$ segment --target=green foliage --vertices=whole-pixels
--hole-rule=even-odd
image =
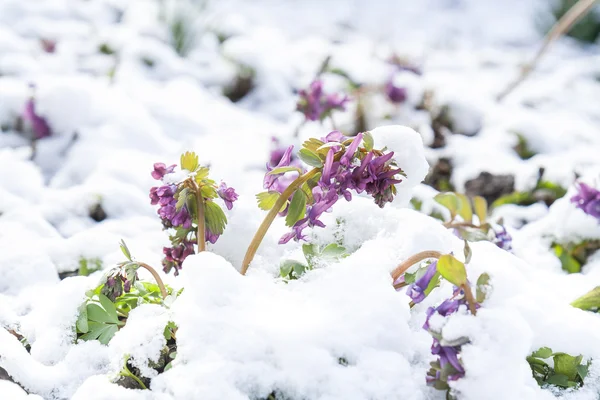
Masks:
[[[120,320],[115,305],[105,296],[101,294],[91,297],[80,309],[80,313],[76,324],[77,332],[82,335],[78,339],[85,340],[98,340],[103,344],[107,344],[117,331],[125,323]]]
[[[477,303],[483,303],[486,299],[491,287],[489,283],[490,277],[488,273],[484,273],[479,276],[476,285],[476,299]]]
[[[518,191],[502,196],[493,202],[492,209],[507,204],[512,204],[524,206],[535,204],[539,201],[542,201],[549,205],[559,198],[563,197],[566,193],[566,189],[558,185],[548,181],[540,180],[532,190],[523,192],[518,192]]]
[[[88,276],[97,271],[102,270],[102,261],[98,258],[92,258],[88,259],[84,257],[80,257],[79,262],[78,274],[81,276]]]
[[[76,331],[78,336],[78,340],[99,340],[102,344],[107,344],[118,330],[125,325],[127,317],[130,311],[142,304],[163,304],[160,288],[155,283],[136,281],[129,292],[121,295],[113,302],[108,297],[101,293],[104,286],[104,283],[87,293],[87,300],[79,307],[79,315],[76,324]],[[171,289],[167,286],[167,292],[172,293]]]
[[[577,299],[571,303],[572,306],[583,310],[589,311],[593,311],[598,312],[600,309],[600,286],[598,286],[593,289],[587,293]]]
[[[560,259],[563,270],[569,273],[577,273],[581,271],[581,269],[586,263],[590,255],[600,249],[600,240],[586,240],[579,243],[571,243],[565,244],[553,243],[552,248],[555,254]]]
[[[298,221],[304,217],[306,210],[306,203],[307,201],[306,196],[302,190],[296,190],[289,205],[287,214],[286,219],[286,225],[290,227],[294,225]]]
[[[206,225],[210,231],[214,234],[221,235],[224,231],[225,227],[227,223],[227,219],[221,207],[212,201],[206,201],[204,205],[205,209],[205,219]]]
[[[268,191],[266,192],[262,192],[257,194],[256,196],[259,208],[266,211],[271,210],[279,198],[280,193],[273,191]]]
[[[518,154],[521,159],[526,160],[533,157],[536,153],[530,149],[529,145],[526,139],[522,134],[516,133],[517,139],[518,141],[514,148],[515,152]]]
[[[314,152],[306,148],[301,148],[298,154],[298,155],[301,160],[308,165],[313,166],[311,167],[319,168],[323,167],[323,160]]]
[[[182,169],[185,169],[192,172],[196,171],[199,165],[199,159],[197,155],[193,152],[187,152],[183,154],[182,154],[180,158],[180,165]]]
[[[575,388],[581,386],[588,372],[589,363],[582,364],[583,356],[581,355],[575,357],[568,354],[559,352],[555,354],[549,347],[542,347],[526,358],[532,370],[533,376],[540,386],[551,385],[557,386],[563,388]],[[552,357],[552,366],[543,360],[548,359]]]
[[[461,201],[455,193],[451,192],[445,193],[440,193],[434,197],[434,200],[449,210],[451,215],[452,220],[457,216],[458,212],[461,207]]]
[[[450,282],[459,287],[467,284],[467,277],[465,265],[461,262],[451,255],[447,254],[440,257],[437,262],[437,270],[441,275],[445,279]]]
[[[336,261],[349,255],[345,248],[336,243],[332,243],[325,246],[319,246],[315,244],[304,244],[302,247],[306,263],[304,263],[294,260],[285,260],[280,267],[280,276],[285,279],[288,280],[298,279],[300,277],[306,272],[318,267],[324,263]]]
[[[107,43],[103,43],[98,47],[98,51],[103,54],[108,55],[113,55],[115,52],[115,50],[110,47]]]

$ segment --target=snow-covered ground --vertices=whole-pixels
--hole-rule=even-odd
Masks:
[[[426,176],[425,159],[433,169],[440,159],[452,160],[450,183],[459,193],[482,172],[514,176],[514,191],[533,190],[543,167],[545,180],[569,190],[549,207],[542,202],[527,206],[507,205],[494,209],[494,217],[503,217],[514,242],[512,254],[488,242],[470,243],[474,254],[467,268],[470,281],[487,271],[493,290],[476,316],[456,313],[444,328],[444,338],[470,338],[461,353],[466,375],[451,384],[456,399],[597,399],[600,394],[600,315],[571,307],[572,301],[600,284],[600,257],[592,253],[580,273],[566,274],[551,245],[600,239],[600,224],[571,203],[577,177],[593,186],[600,186],[600,107],[600,54],[596,45],[584,46],[566,37],[556,42],[529,79],[500,103],[495,99],[542,43],[541,25],[550,21],[549,5],[544,0],[210,0],[189,2],[162,0],[0,0],[0,366],[16,383],[0,379],[0,399],[267,399],[273,391],[287,399],[444,399],[446,394],[426,385],[425,377],[431,361],[431,335],[422,328],[426,310],[452,295],[452,285],[446,282],[411,309],[405,291],[395,291],[389,273],[403,260],[425,249],[462,255],[463,242],[430,215],[436,190],[419,182]],[[322,245],[339,239],[351,255],[286,283],[278,277],[281,260],[301,257],[301,243],[277,244],[287,229],[279,218],[268,232],[246,277],[238,274],[246,249],[266,213],[255,206],[275,136],[285,146],[324,136],[335,128],[331,120],[303,123],[305,117],[296,110],[298,91],[307,87],[328,57],[330,66],[366,88],[381,88],[390,80],[406,90],[406,101],[392,105],[381,91],[361,97],[365,131],[388,125],[406,125],[421,135],[401,135],[386,142],[407,175],[394,202],[381,209],[363,195],[339,203],[323,218],[327,228],[312,230],[311,240]],[[232,210],[225,210],[229,222],[224,234],[206,253],[188,257],[179,276],[159,272],[168,286],[185,289],[169,308],[153,304],[139,305],[108,345],[76,339],[75,324],[87,291],[97,286],[103,272],[60,279],[64,273],[77,270],[81,259],[99,259],[105,270],[124,260],[118,244],[122,238],[137,259],[159,267],[169,239],[147,194],[156,181],[150,176],[154,162],[177,163],[184,151],[195,151],[214,177],[235,188],[240,197]],[[584,385],[574,391],[539,387],[525,358],[542,346],[592,361]],[[47,121],[53,134],[36,142],[34,151],[19,119],[33,94],[37,113]],[[157,359],[165,343],[163,329],[170,320],[177,325],[177,355],[170,370],[158,374],[147,362]],[[149,390],[128,389],[113,383],[127,354],[151,384]],[[334,113],[336,129],[356,135],[358,99],[353,95],[345,112]],[[433,117],[444,106],[453,125],[442,146],[437,146]],[[223,94],[250,73],[252,89],[235,103]],[[174,48],[169,27],[181,20],[188,31],[179,55]],[[326,73],[322,77],[327,91],[346,91],[348,82],[339,74]],[[396,54],[423,73],[395,72],[388,59]],[[523,160],[514,150],[519,133],[535,156]],[[421,213],[408,204],[412,196],[422,201]],[[30,346],[29,352],[10,331],[19,332]],[[140,279],[152,281],[151,275],[140,269]],[[56,44],[50,53],[42,40]]]

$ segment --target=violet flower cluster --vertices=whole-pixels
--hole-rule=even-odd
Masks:
[[[204,216],[206,220],[211,218],[215,219],[217,225],[205,223],[205,237],[207,241],[213,244],[217,241],[227,220],[219,206],[213,206],[213,199],[218,197],[222,199],[227,209],[231,210],[234,202],[238,199],[238,195],[233,188],[229,187],[223,182],[217,187],[212,180],[205,178],[197,179],[198,174],[204,168],[197,166],[197,157],[194,166],[196,175],[192,174],[180,183],[172,183],[170,178],[165,184],[165,176],[174,173],[176,165],[167,166],[163,163],[155,163],[151,174],[154,179],[164,182],[162,186],[150,188],[150,196],[151,204],[159,206],[157,213],[161,219],[164,229],[174,229],[175,234],[169,237],[173,246],[163,248],[164,257],[163,262],[164,271],[168,273],[173,268],[176,275],[186,257],[194,253],[194,243],[198,241],[197,235],[198,217],[195,213],[196,204],[192,190],[201,190],[201,194],[205,207],[210,206],[211,213]],[[219,226],[221,231],[213,231],[210,227]],[[208,170],[204,169],[205,175],[209,174]],[[193,205],[194,209],[189,208]]]
[[[32,95],[27,101],[22,112],[21,117],[23,121],[27,126],[33,135],[33,139],[38,140],[52,135],[51,129],[47,121],[36,112],[36,101],[34,96]],[[31,89],[35,89],[35,85],[30,85]]]
[[[458,345],[443,345],[440,341],[441,334],[430,327],[430,320],[436,313],[443,317],[447,317],[457,312],[461,306],[464,308],[468,306],[463,289],[455,287],[453,296],[443,302],[437,307],[429,307],[426,313],[427,317],[422,328],[431,333],[433,337],[433,341],[431,349],[432,354],[437,356],[437,360],[431,363],[431,368],[428,372],[426,378],[427,384],[441,390],[445,390],[449,389],[448,382],[457,380],[461,378],[465,375],[465,370],[459,358],[459,355],[463,345],[469,343],[467,338]],[[479,308],[480,304],[475,304],[475,308]]]
[[[335,94],[325,94],[323,91],[323,81],[317,79],[311,83],[308,90],[300,90],[299,93],[300,98],[297,104],[297,110],[302,112],[307,120],[314,121],[320,120],[321,121],[326,117],[334,110],[344,111],[346,104],[349,100],[348,96],[334,93]]]
[[[394,82],[394,78],[395,74],[388,79],[385,85],[385,91],[386,95],[390,102],[396,104],[400,104],[405,102],[407,98],[407,89],[403,87],[397,86]]]
[[[113,302],[124,293],[130,292],[132,286],[138,278],[137,270],[133,263],[122,263],[108,272],[105,283],[101,290],[101,293],[108,297]]]
[[[584,183],[579,182],[577,187],[578,193],[571,198],[571,202],[575,204],[577,208],[579,208],[589,215],[599,220],[600,222],[600,191]]]
[[[323,164],[320,177],[311,189],[313,202],[307,202],[305,215],[292,226],[292,231],[284,235],[280,240],[280,244],[286,243],[293,239],[297,241],[307,239],[303,231],[309,227],[326,227],[320,219],[323,213],[331,209],[336,202],[342,197],[348,201],[352,199],[352,191],[359,193],[365,192],[374,198],[377,205],[382,207],[387,203],[392,201],[396,192],[395,185],[403,181],[397,177],[404,174],[400,168],[396,168],[393,160],[394,152],[385,153],[381,151],[359,147],[365,134],[359,133],[346,147],[343,143],[349,141],[338,131],[333,131],[319,142],[328,149]],[[280,180],[284,174],[266,174],[264,184],[265,188],[281,192],[289,183],[281,184]],[[279,168],[289,166],[292,147],[287,150],[277,166]]]
[[[437,260],[427,266],[424,274],[412,284],[408,286],[406,293],[412,300],[416,304],[420,303],[425,299],[426,295],[425,291],[429,286],[431,282],[437,271]],[[402,279],[404,276],[402,274]]]
[[[500,227],[494,230],[494,236],[493,243],[500,248],[507,251],[512,251],[512,238],[510,234],[509,234],[504,226],[498,226]]]

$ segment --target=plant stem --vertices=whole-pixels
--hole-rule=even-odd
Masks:
[[[300,176],[289,185],[281,194],[259,227],[250,244],[245,255],[240,273],[245,275],[268,229],[285,203],[300,186],[320,172],[320,168],[315,168]]]
[[[450,228],[467,227],[479,229],[481,227],[470,223],[465,222],[461,222],[455,223],[448,222],[443,224],[445,228]]]
[[[146,390],[148,389],[144,383],[135,375],[128,369],[127,364],[127,360],[126,362],[122,372],[121,370],[121,376],[128,377],[129,377],[134,380],[138,383],[142,389]]]
[[[442,253],[435,251],[423,251],[412,256],[398,265],[392,272],[391,274],[394,282],[407,270],[413,265],[419,262],[429,258],[434,258],[439,259],[442,255]]]
[[[194,189],[197,205],[197,237],[198,253],[206,250],[205,225],[205,221],[204,200],[200,188],[193,178],[191,178],[192,185]]]
[[[468,284],[464,284],[463,283],[462,288],[465,294],[465,297],[468,303],[469,309],[472,315],[476,315],[475,299],[474,298],[469,285]]]
[[[161,292],[161,294],[164,300],[166,298],[168,294],[162,280],[154,268],[147,264],[142,262],[134,262],[139,266],[144,268],[150,272],[154,278]]]
[[[545,53],[551,44],[563,34],[569,31],[571,27],[587,14],[590,12],[596,0],[580,0],[568,10],[551,29],[546,36],[546,37],[542,46],[535,56],[527,65],[523,67],[521,73],[517,79],[510,84],[502,93],[497,96],[497,101],[500,101],[524,81],[534,69],[541,58]]]

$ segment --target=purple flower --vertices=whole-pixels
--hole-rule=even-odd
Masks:
[[[276,184],[279,178],[284,175],[284,173],[276,174],[270,174],[268,173],[278,168],[290,166],[291,162],[291,155],[294,146],[292,145],[287,148],[283,154],[279,162],[275,167],[271,167],[268,163],[266,167],[268,172],[265,175],[263,183],[263,187],[266,189],[271,190],[271,189],[275,190],[279,188]],[[284,188],[280,191],[282,191],[286,188]]]
[[[54,53],[56,49],[56,41],[48,39],[40,39],[40,43],[44,52],[49,53]]]
[[[507,231],[504,226],[500,226],[499,228],[494,230],[495,237],[493,243],[497,245],[500,248],[507,251],[512,251],[512,237]]]
[[[152,177],[157,180],[162,180],[165,175],[173,172],[176,166],[175,164],[168,167],[163,163],[155,163],[153,167],[154,167],[154,169],[151,173]]]
[[[344,96],[337,94],[323,94],[323,82],[320,80],[315,80],[310,85],[309,90],[300,90],[299,94],[300,98],[297,105],[297,110],[302,112],[305,116],[307,120],[313,121],[322,120],[334,110],[344,111],[346,102],[350,100],[345,94]]]
[[[180,244],[172,247],[164,247],[163,252],[165,256],[163,260],[163,269],[166,274],[172,269],[174,269],[174,274],[178,276],[178,272],[182,267],[182,263],[189,255],[194,254],[193,242],[185,240]]]
[[[187,229],[191,227],[192,223],[190,215],[185,204],[177,211],[177,200],[175,197],[177,190],[177,185],[165,185],[160,187],[151,187],[149,196],[152,205],[160,205],[157,213],[161,218],[164,226],[167,228],[180,226]]]
[[[395,178],[397,174],[402,174],[401,170],[392,167],[393,152],[385,154],[379,151],[358,151],[364,134],[358,134],[347,147],[343,154],[340,153],[343,145],[344,137],[339,131],[333,131],[321,140],[328,143],[337,142],[341,145],[329,148],[321,173],[321,177],[312,191],[314,203],[308,204],[306,212],[307,218],[299,221],[293,226],[293,231],[285,235],[280,241],[284,243],[292,239],[298,240],[305,237],[302,230],[308,227],[325,226],[319,219],[322,214],[330,209],[342,195],[349,202],[352,198],[351,190],[361,193],[365,191],[372,196],[377,204],[382,207],[388,202],[392,201],[395,193],[395,184],[402,181]],[[265,188],[271,188],[272,177],[266,176],[265,181]]]
[[[231,187],[227,187],[225,183],[221,182],[221,183],[217,192],[220,198],[224,201],[226,206],[229,211],[233,208],[233,202],[237,200],[238,199],[238,195],[235,191],[235,189]]]
[[[425,291],[431,282],[432,278],[433,278],[437,271],[437,261],[433,261],[427,268],[425,272],[421,277],[408,287],[406,294],[411,298],[414,303],[417,304],[423,301],[425,297]]]
[[[576,204],[577,208],[582,209],[585,213],[594,217],[600,221],[600,191],[587,185],[586,183],[579,182],[577,188],[579,192],[570,199],[572,203]]]
[[[22,113],[22,117],[24,121],[30,125],[35,139],[41,139],[46,137],[51,136],[52,132],[50,127],[45,119],[37,114],[35,108],[35,100],[32,96],[26,103],[24,109]]]
[[[403,87],[399,87],[394,84],[393,75],[387,82],[385,86],[385,92],[388,98],[391,102],[396,104],[400,104],[405,102],[407,98],[407,90]]]

